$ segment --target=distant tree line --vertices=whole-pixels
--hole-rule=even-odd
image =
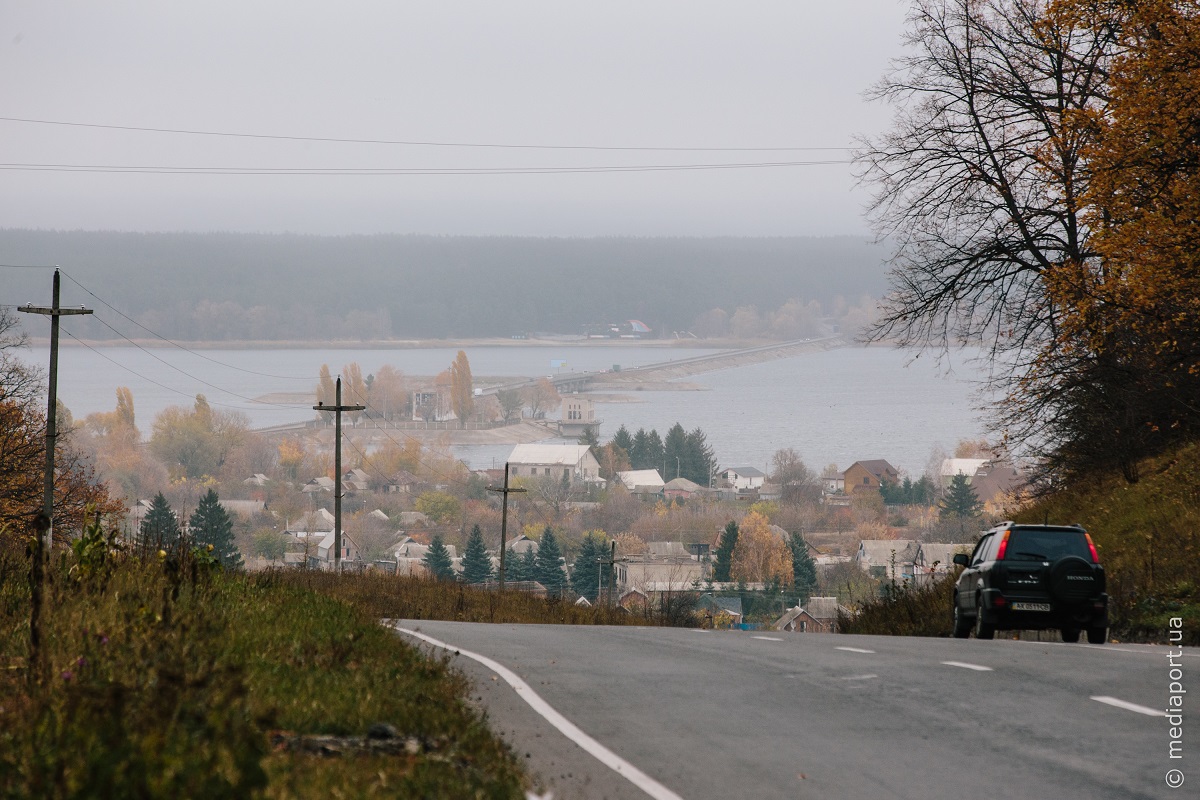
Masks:
[[[570,239],[498,237],[368,236],[338,237],[238,234],[157,234],[0,230],[0,262],[63,265],[63,304],[95,302],[83,286],[155,333],[179,340],[309,340],[509,336],[539,331],[576,333],[586,324],[641,319],[660,336],[694,329],[701,336],[769,336],[793,338],[815,335],[820,315],[844,316],[884,290],[884,248],[852,237],[750,239],[746,238]],[[49,287],[49,271],[23,270],[5,277],[10,302],[44,299]],[[71,323],[77,335],[101,339],[116,335],[99,321],[80,318]],[[110,313],[98,315],[130,338],[146,338],[147,331]],[[107,294],[108,287],[120,287],[119,297]]]

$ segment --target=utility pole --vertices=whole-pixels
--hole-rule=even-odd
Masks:
[[[47,410],[43,512],[49,525],[38,535],[34,558],[39,561],[49,550],[52,544],[53,526],[54,457],[57,434],[56,423],[59,320],[60,316],[93,314],[92,310],[81,306],[77,309],[60,309],[60,272],[56,266],[53,277],[52,292],[52,305],[48,307],[37,307],[30,303],[18,308],[20,312],[51,316],[51,332],[49,378],[48,405]]]
[[[503,487],[488,487],[488,491],[502,493],[502,523],[500,549],[499,572],[499,590],[504,591],[505,577],[506,536],[508,496],[510,493],[528,491],[523,488],[509,488],[509,462],[506,461],[504,473],[504,482]]]
[[[312,408],[319,411],[333,411],[335,415],[335,464],[334,515],[335,519],[334,542],[335,554],[334,571],[340,573],[342,541],[342,518],[341,511],[342,489],[341,446],[341,414],[345,411],[360,411],[365,409],[365,405],[343,405],[341,399],[341,377],[338,376],[336,383],[335,405],[331,407],[325,406],[320,402]]]

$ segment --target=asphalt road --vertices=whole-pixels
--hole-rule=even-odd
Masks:
[[[1097,647],[999,640],[989,641],[643,628],[496,625],[420,621],[393,623],[497,662],[488,667],[464,655],[451,656],[452,663],[475,681],[474,699],[555,800],[662,797],[703,798],[777,797],[863,800],[997,797],[1081,800],[1200,797],[1200,712],[1184,711],[1184,759],[1169,759],[1170,725],[1160,711],[1166,707],[1170,668],[1167,646],[1107,645]],[[572,740],[533,709],[498,666],[523,678],[536,694],[629,770],[643,772],[652,786],[643,789]],[[1190,708],[1200,708],[1200,654],[1191,648],[1179,659]],[[1174,768],[1186,776],[1182,788],[1168,788],[1165,775]]]

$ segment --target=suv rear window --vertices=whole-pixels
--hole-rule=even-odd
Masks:
[[[1083,531],[1051,531],[1014,528],[1011,532],[1005,555],[1005,561],[1025,560],[1042,561],[1055,561],[1064,556],[1078,556],[1091,563],[1092,555]]]

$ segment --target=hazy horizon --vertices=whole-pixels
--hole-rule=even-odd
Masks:
[[[636,237],[869,235],[860,213],[868,198],[845,163],[856,136],[886,129],[892,110],[861,98],[899,52],[906,1],[872,0],[842,6],[774,1],[745,4],[656,0],[585,5],[539,2],[427,4],[278,2],[239,3],[222,0],[195,6],[128,1],[109,4],[10,2],[0,26],[0,127],[7,149],[0,209],[7,228],[65,231],[288,233],[319,235],[404,234],[573,238]]]

